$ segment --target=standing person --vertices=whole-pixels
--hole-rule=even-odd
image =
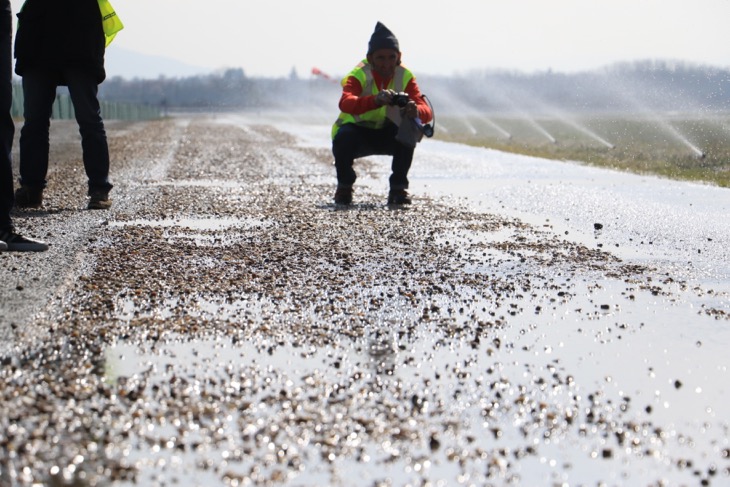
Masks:
[[[106,77],[104,65],[105,40],[98,0],[26,0],[20,12],[15,44],[16,72],[22,79],[24,98],[24,122],[20,137],[20,187],[15,194],[16,205],[25,208],[39,208],[42,204],[49,161],[49,131],[52,106],[55,99],[57,86],[67,86],[69,91],[80,133],[84,166],[88,181],[88,209],[106,209],[110,207],[109,192],[113,187],[109,181],[109,150],[98,98],[98,86]]]
[[[0,250],[21,251],[43,251],[48,249],[48,245],[42,242],[29,239],[15,233],[11,216],[11,212],[13,205],[13,179],[11,154],[14,135],[14,123],[10,112],[12,104],[12,63],[11,54],[12,32],[12,20],[10,0],[0,0]]]
[[[366,58],[353,69],[342,82],[343,89],[339,104],[341,112],[333,127],[332,134],[337,180],[337,187],[334,198],[336,204],[351,205],[356,174],[353,168],[354,159],[371,155],[392,155],[391,175],[389,179],[390,189],[388,197],[388,204],[411,204],[411,198],[408,192],[409,182],[407,176],[413,159],[415,144],[404,144],[399,139],[399,126],[408,127],[413,125],[408,119],[419,119],[423,123],[428,123],[432,117],[432,111],[421,94],[414,75],[401,64],[401,54],[397,38],[386,26],[378,22],[370,39]],[[407,100],[396,94],[405,92]],[[401,102],[394,106],[395,101]]]

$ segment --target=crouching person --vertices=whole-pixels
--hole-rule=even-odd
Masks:
[[[417,126],[431,122],[433,113],[421,93],[414,75],[401,64],[401,54],[397,37],[379,21],[369,41],[366,59],[361,62],[345,77],[339,105],[341,113],[334,125],[332,132],[337,181],[337,187],[334,197],[335,204],[350,205],[353,199],[353,186],[356,180],[353,164],[355,159],[372,155],[392,155],[392,160],[388,204],[401,205],[410,203],[408,174],[413,158],[416,142],[421,139]]]

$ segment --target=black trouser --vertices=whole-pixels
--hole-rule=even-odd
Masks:
[[[389,180],[391,189],[407,189],[409,185],[407,176],[411,165],[414,153],[414,148],[408,147],[395,140],[399,128],[394,124],[388,123],[385,127],[378,129],[372,129],[352,124],[346,124],[340,127],[333,141],[333,151],[337,173],[338,187],[352,187],[356,179],[356,174],[353,168],[354,159],[374,155],[392,155],[391,175]]]
[[[12,104],[12,58],[11,51],[12,23],[11,6],[9,0],[0,0],[0,232],[12,230],[12,222],[10,213],[14,204],[12,162],[12,146],[14,134],[14,123],[10,112]]]
[[[112,187],[108,180],[109,170],[109,153],[107,139],[98,99],[98,86],[94,73],[87,70],[73,69],[68,68],[57,72],[41,70],[32,70],[23,74],[24,110],[25,122],[21,130],[20,141],[20,184],[41,189],[45,187],[49,161],[49,131],[52,106],[56,98],[57,81],[60,75],[67,85],[73,106],[81,137],[83,164],[88,178],[89,192],[96,190],[109,191]]]

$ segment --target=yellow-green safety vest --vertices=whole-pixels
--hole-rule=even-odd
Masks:
[[[388,118],[398,125],[401,119],[399,107],[384,106],[359,115],[341,113],[333,126],[331,135],[333,139],[342,125],[352,123],[370,128],[382,128]],[[381,90],[374,82],[371,66],[365,58],[344,78],[340,84],[344,87],[350,77],[355,77],[360,83],[362,87],[362,96],[375,95]],[[386,88],[402,93],[414,75],[409,70],[400,64],[396,69],[393,77]]]
[[[108,46],[112,41],[118,32],[122,30],[124,26],[121,20],[108,0],[98,0],[98,3],[102,18],[102,23],[105,36],[105,45]]]

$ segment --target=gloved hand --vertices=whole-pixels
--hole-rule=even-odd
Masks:
[[[417,106],[415,102],[411,100],[406,106],[401,109],[401,115],[405,118],[415,119],[419,116]]]
[[[389,89],[384,89],[379,92],[376,96],[375,101],[378,106],[382,106],[389,105],[395,92]]]

